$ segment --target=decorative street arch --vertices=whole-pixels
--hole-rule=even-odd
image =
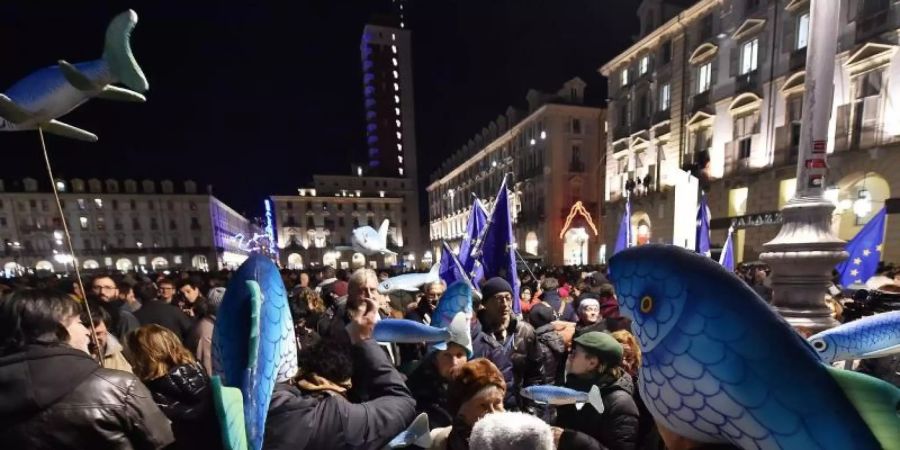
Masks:
[[[572,222],[576,215],[580,214],[585,220],[595,236],[599,234],[597,229],[593,222],[590,214],[583,205],[582,201],[577,201],[571,208],[564,225],[560,231],[559,238],[563,239],[566,233],[571,226]]]

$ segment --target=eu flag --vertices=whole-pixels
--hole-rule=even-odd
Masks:
[[[732,272],[734,272],[735,261],[734,260],[734,251],[733,236],[734,228],[729,228],[727,238],[722,250],[719,261],[722,266]]]
[[[491,217],[488,222],[488,228],[484,236],[480,254],[480,258],[484,272],[484,278],[502,277],[513,287],[513,310],[518,315],[521,310],[519,302],[520,282],[517,272],[516,255],[516,241],[513,232],[512,222],[510,213],[506,180],[505,178],[498,192]]]
[[[467,274],[472,274],[472,280],[476,285],[483,277],[483,272],[480,264],[476,264],[476,258],[472,256],[473,251],[479,247],[478,239],[481,237],[487,222],[487,213],[478,198],[475,198],[473,202],[467,222],[466,232],[462,239],[459,250],[458,257],[459,261]]]
[[[614,254],[626,249],[630,247],[631,237],[631,214],[630,197],[626,198],[625,210],[623,214],[618,232]]]
[[[710,216],[710,212],[708,206],[706,193],[701,195],[700,203],[698,208],[697,217],[695,251],[698,253],[708,256],[711,254],[710,247],[710,230],[709,226]]]
[[[875,274],[880,258],[881,247],[883,242],[886,213],[886,209],[882,208],[858,233],[854,238],[847,243],[846,250],[849,254],[849,258],[838,265],[836,268],[840,275],[840,284],[846,287],[855,284],[862,284]]]
[[[465,270],[457,257],[449,246],[446,241],[442,241],[442,250],[439,269],[439,276],[448,286],[460,280],[468,280]]]

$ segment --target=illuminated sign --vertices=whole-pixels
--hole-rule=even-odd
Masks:
[[[274,222],[273,213],[270,200],[266,199],[264,203],[265,205],[265,217],[266,221],[265,232],[268,237],[274,252],[276,247],[275,242],[276,244],[273,222]]]
[[[583,205],[582,201],[577,201],[571,208],[564,225],[559,235],[561,240],[570,227],[572,221],[577,214],[583,216],[596,237],[598,235],[598,231],[592,220],[590,214]]]

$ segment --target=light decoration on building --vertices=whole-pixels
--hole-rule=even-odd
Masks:
[[[264,202],[265,208],[265,233],[269,240],[270,246],[270,250],[274,253],[276,253],[276,247],[278,246],[273,245],[277,242],[273,224],[274,222],[274,215],[270,199],[266,199]]]
[[[582,215],[593,232],[596,237],[599,234],[590,214],[583,205],[582,201],[577,201],[571,208],[564,225],[560,231],[559,238],[563,239],[565,234],[571,226],[571,222],[577,214]]]

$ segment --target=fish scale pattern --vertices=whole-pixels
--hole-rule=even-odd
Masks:
[[[675,247],[653,245],[622,251],[611,260],[610,270],[622,312],[633,319],[633,331],[641,346],[643,358],[639,381],[642,398],[655,419],[679,434],[701,442],[734,444],[744,449],[880,449],[871,432],[808,344],[742,282],[710,259]]]
[[[254,253],[241,266],[229,282],[217,319],[212,345],[214,372],[222,377],[223,385],[240,388],[244,398],[245,423],[250,447],[256,450],[262,448],[268,407],[276,382],[287,380],[296,373],[297,365],[296,341],[284,286],[277,268],[269,259]]]
[[[827,363],[861,358],[866,354],[883,350],[887,348],[900,346],[900,311],[891,311],[859,319],[822,332],[810,337],[809,341],[818,352],[821,359]]]
[[[463,312],[470,321],[473,315],[472,296],[472,290],[468,284],[462,281],[460,281],[450,285],[446,290],[439,300],[438,305],[433,315],[431,326],[439,328],[445,328],[449,326],[457,313]]]

